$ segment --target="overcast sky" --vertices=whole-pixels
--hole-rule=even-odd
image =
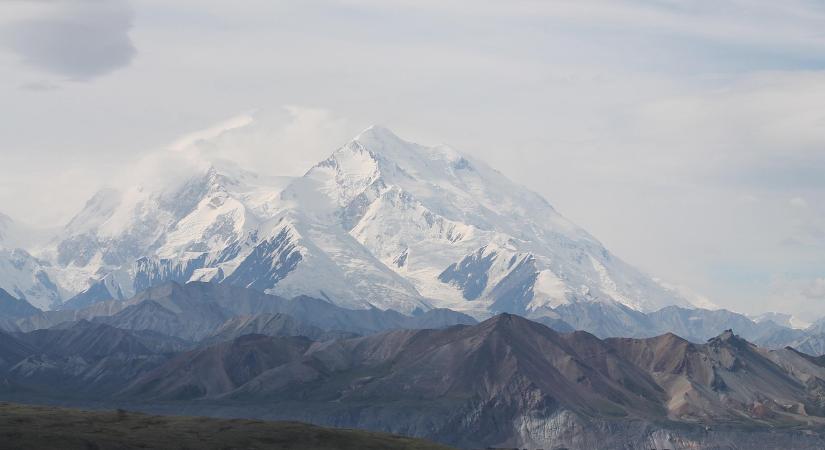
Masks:
[[[49,227],[66,221],[99,187],[151,176],[159,157],[192,140],[236,129],[215,140],[216,151],[263,172],[298,175],[369,124],[381,123],[407,139],[427,144],[445,143],[482,159],[546,197],[559,211],[595,235],[619,256],[669,283],[687,286],[718,304],[741,312],[790,311],[808,318],[825,314],[825,3],[815,0],[442,1],[437,0],[259,1],[76,0],[34,1],[0,1],[0,210],[18,220]]]

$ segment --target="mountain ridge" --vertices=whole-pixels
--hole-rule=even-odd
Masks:
[[[602,340],[584,331],[561,333],[518,315],[502,313],[480,323],[422,330],[395,329],[368,336],[316,341],[304,337],[245,334],[220,342],[169,352],[163,337],[83,322],[17,335],[0,334],[0,398],[13,398],[25,389],[26,395],[81,405],[90,400],[105,405],[181,414],[194,408],[209,415],[297,420],[337,427],[353,427],[423,437],[463,448],[512,447],[605,449],[612,448],[717,448],[733,441],[749,448],[818,448],[825,442],[825,365],[821,360],[789,349],[769,350],[757,347],[728,330],[701,344],[687,341],[671,333],[649,338],[614,338]],[[95,327],[103,327],[120,337],[101,340]],[[47,345],[57,340],[66,342],[61,346]]]

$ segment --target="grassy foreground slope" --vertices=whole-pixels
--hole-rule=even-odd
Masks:
[[[296,422],[272,422],[249,420],[175,416],[157,416],[121,411],[86,411],[46,406],[33,406],[0,402],[0,447],[20,449],[166,449],[287,449],[291,450],[380,449],[448,450],[447,447],[421,440],[380,433],[357,430],[325,428]]]

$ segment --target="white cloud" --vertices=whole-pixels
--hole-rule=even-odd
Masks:
[[[254,121],[253,117],[249,114],[242,114],[228,119],[202,130],[199,130],[185,135],[178,139],[169,146],[170,150],[178,152],[184,151],[196,147],[204,141],[217,138],[222,134],[238,128],[245,127]]]

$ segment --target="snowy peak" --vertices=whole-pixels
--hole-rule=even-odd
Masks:
[[[472,224],[481,229],[502,231],[519,238],[533,240],[546,233],[559,234],[573,240],[596,241],[592,236],[557,213],[544,198],[513,182],[481,161],[443,145],[429,147],[405,141],[385,128],[376,126],[366,130],[340,152],[356,148],[372,155],[378,176],[384,184],[396,186],[407,192],[433,212],[450,220]]]
[[[349,144],[337,152],[338,156],[351,151],[370,154],[375,170],[389,183],[404,186],[412,182],[422,183],[438,188],[445,182],[452,184],[463,184],[463,176],[474,171],[475,164],[471,164],[468,157],[446,146],[441,145],[430,147],[403,140],[386,128],[379,126],[372,126],[360,134]]]
[[[113,188],[104,188],[95,193],[86,203],[81,211],[73,217],[64,229],[64,234],[81,234],[92,230],[109,220],[116,209],[120,201],[122,196],[121,192]]]
[[[97,193],[63,231],[55,244],[56,262],[63,266],[86,267],[92,266],[115,267],[157,253],[163,258],[176,257],[187,252],[199,252],[215,250],[231,244],[249,228],[257,226],[258,221],[268,217],[273,209],[279,192],[286,183],[287,179],[261,176],[224,162],[219,165],[215,164],[183,180],[173,180],[151,189],[138,185],[121,190],[105,189]]]
[[[420,157],[420,154],[424,147],[414,143],[404,140],[385,127],[378,125],[373,125],[364,130],[355,137],[346,148],[350,145],[355,145],[361,148],[365,149],[377,159],[381,159],[387,161],[403,161],[408,158]]]
[[[389,129],[379,124],[375,124],[366,128],[352,140],[365,143],[373,143],[377,142],[382,143],[390,143],[396,146],[400,144],[412,144],[402,139]]]
[[[427,167],[426,175],[432,175],[434,170],[438,170],[441,166],[459,170],[472,168],[463,154],[445,145],[429,147],[404,140],[383,126],[375,125],[368,128],[354,138],[353,143],[357,143],[372,154],[380,161],[405,167],[409,170],[414,165],[421,169],[423,165]]]
[[[438,190],[440,185],[447,180],[455,182],[460,180],[455,171],[472,169],[469,161],[455,151],[443,146],[437,147],[427,147],[403,140],[387,129],[379,126],[373,126],[361,133],[353,140],[337,150],[327,159],[321,162],[308,172],[306,176],[323,182],[324,190],[339,207],[344,207],[368,190],[380,190],[390,185],[413,191],[412,187],[426,186]]]
[[[60,290],[51,279],[47,272],[49,266],[22,249],[15,249],[11,250],[0,248],[0,288],[19,299],[24,300],[41,309],[49,309],[60,303],[61,295]]]
[[[344,207],[381,178],[377,156],[355,140],[335,152],[331,156],[314,167],[299,182],[302,186],[311,183],[317,184],[317,188],[307,185],[308,189],[317,189],[319,194],[324,194],[331,203],[330,207]]]
[[[313,211],[306,220],[318,222],[336,222],[388,268],[412,283],[423,297],[437,300],[436,305],[467,311],[506,311],[541,314],[554,307],[574,301],[616,301],[641,310],[651,310],[672,303],[686,305],[685,300],[665,290],[658,284],[612,255],[592,236],[560,215],[540,196],[516,184],[485,164],[445,146],[428,147],[403,140],[385,128],[373,125],[311,170],[288,190],[302,212]]]
[[[46,309],[54,306],[60,302],[60,289],[52,281],[48,273],[49,264],[38,259],[22,248],[28,244],[35,245],[42,237],[43,232],[25,227],[15,222],[8,216],[0,214],[0,292],[5,292],[17,299],[26,301],[42,309]]]

